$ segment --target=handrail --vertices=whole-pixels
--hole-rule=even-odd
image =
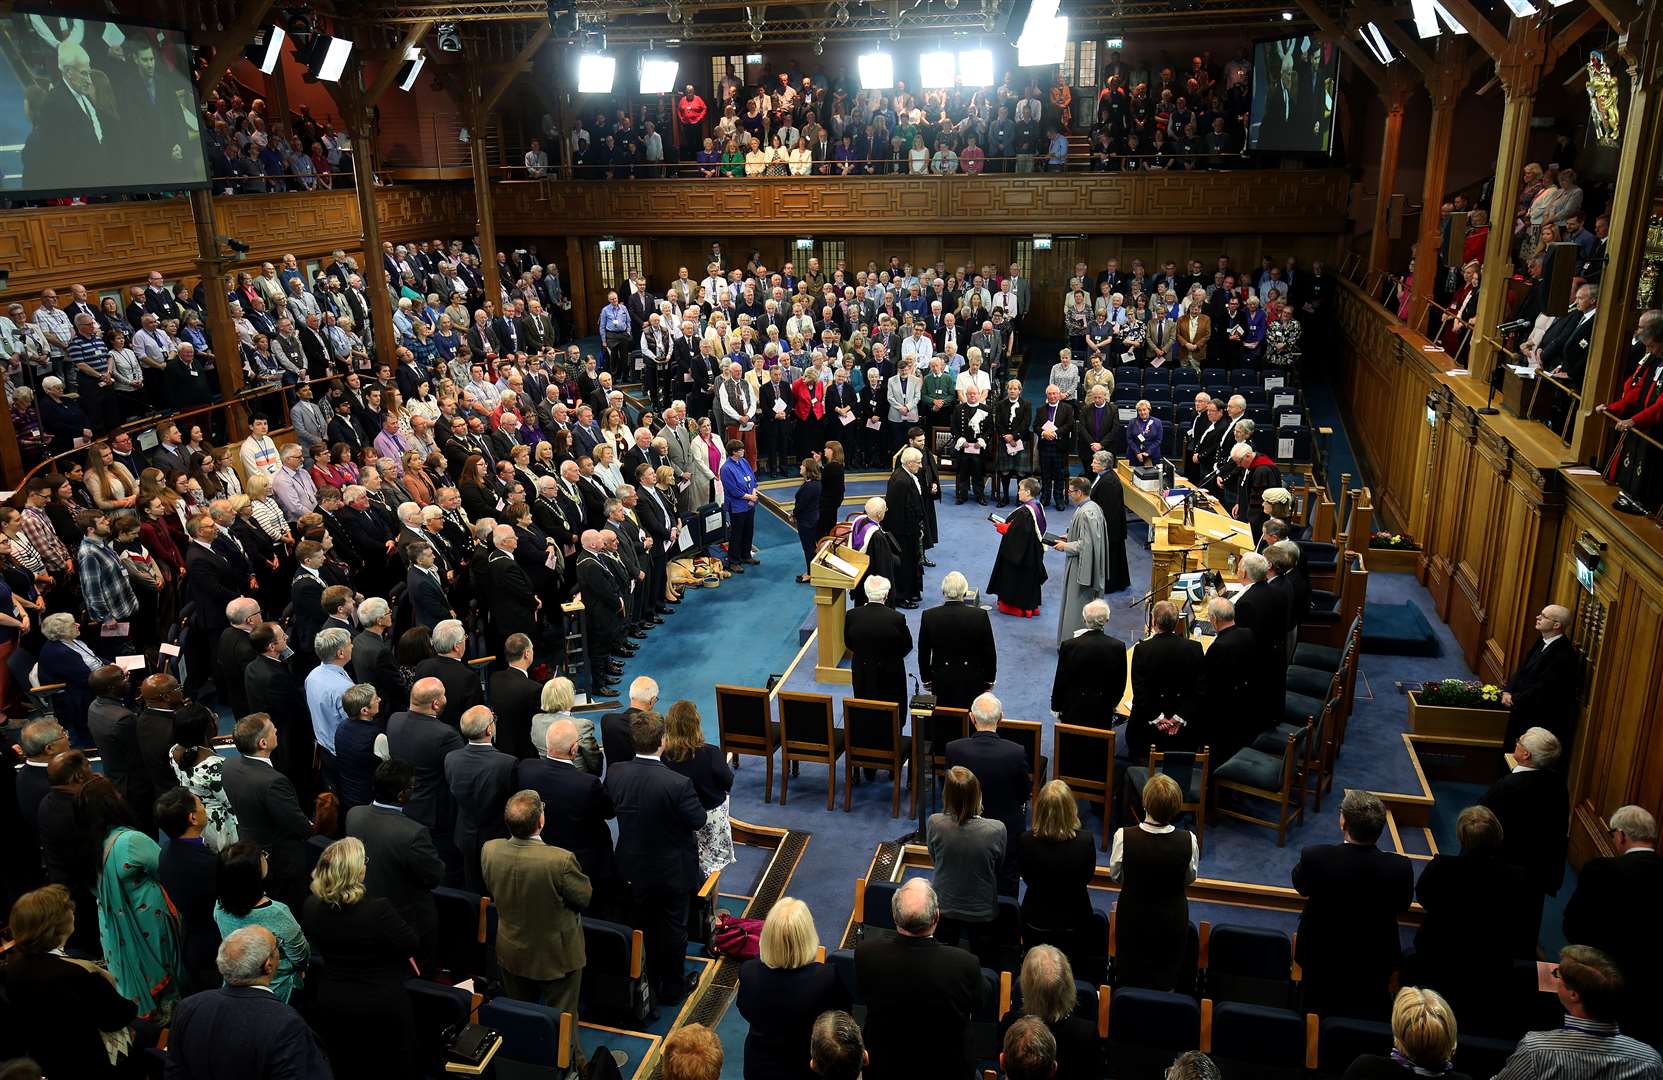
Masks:
[[[1631,427],[1618,434],[1623,436],[1634,435],[1662,451],[1663,449],[1663,442],[1636,427]],[[1603,417],[1614,426],[1622,419],[1607,410],[1601,409],[1594,413]],[[1603,448],[1603,439],[1601,457],[1607,456]]]
[[[135,432],[167,421],[186,426],[191,418],[211,414],[217,410],[246,405],[253,400],[275,394],[280,395],[284,424],[272,424],[272,432],[288,428],[289,409],[287,392],[301,385],[324,386],[347,376],[337,373],[317,379],[306,379],[291,386],[281,385],[247,388],[233,397],[179,413],[152,415],[128,422],[99,435],[79,447],[48,456],[24,472],[14,490],[14,502],[22,498],[29,483],[38,475],[50,474],[52,466],[65,460],[81,458],[92,447],[109,442],[116,434]]]
[[[633,161],[619,166],[624,169],[661,170],[664,176],[634,178],[713,179],[779,179],[811,177],[955,175],[1028,175],[1009,171],[994,172],[985,167],[998,163],[1018,163],[1025,157],[1040,171],[1125,171],[1124,162],[1136,160],[1145,171],[1183,171],[1147,164],[1158,156],[1144,152],[1133,155],[1117,152],[1108,155],[1111,160],[1123,166],[1115,169],[1075,168],[1098,155],[1093,151],[1083,156],[1071,152],[1061,169],[1037,168],[1050,162],[1049,150],[1027,155],[983,156],[984,168],[970,173],[960,163],[953,172],[938,173],[931,169],[920,172],[911,172],[909,159],[883,158],[850,159],[846,162],[811,162],[811,172],[785,175],[746,174],[703,176],[695,173],[706,168],[746,168],[746,163],[702,163],[694,161]],[[562,178],[559,173],[570,172],[569,178],[603,178],[600,174],[614,170],[611,165],[575,163],[568,166],[551,158],[545,177],[530,177],[524,163],[487,167],[492,175],[509,174],[504,179],[537,181]],[[1228,153],[1163,153],[1158,157],[1170,160],[1212,161],[1218,159],[1242,162],[1250,161],[1248,152],[1244,149]],[[823,165],[840,171],[845,166],[877,166],[872,171],[859,173],[850,171],[820,172]],[[1221,167],[1217,171],[1230,171],[1230,167]]]

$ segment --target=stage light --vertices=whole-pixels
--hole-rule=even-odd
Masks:
[[[272,26],[257,33],[252,44],[245,49],[244,55],[259,68],[263,74],[271,74],[278,65],[286,35],[282,27]]]
[[[314,65],[314,72],[318,81],[336,82],[341,78],[354,46],[351,40],[332,36],[321,38],[322,44],[314,54],[319,58]]]
[[[987,49],[962,50],[958,55],[958,74],[965,86],[976,87],[992,86],[995,81],[994,61],[991,51]]]
[[[413,46],[407,50],[404,66],[398,78],[399,90],[407,92],[411,90],[425,64],[425,55],[419,47]]]
[[[1359,28],[1359,33],[1364,43],[1379,62],[1384,65],[1390,65],[1396,58],[1388,47],[1378,26],[1372,21]]]
[[[1028,67],[1058,65],[1064,62],[1070,20],[1064,16],[1055,16],[1048,27],[1040,27],[1030,32],[1026,32],[1018,42],[1018,67]]]
[[[1454,34],[1466,34],[1468,30],[1437,0],[1411,0],[1412,14],[1418,36],[1423,39],[1438,36],[1445,26]]]
[[[612,92],[616,69],[616,60],[613,56],[597,53],[584,53],[579,55],[578,68],[578,94],[608,94]]]
[[[650,54],[641,56],[639,64],[639,93],[644,94],[664,94],[674,92],[679,66],[678,62],[671,56]]]
[[[858,68],[862,90],[881,90],[894,88],[893,59],[891,55],[883,52],[862,53],[858,59]]]
[[[1528,0],[1506,0],[1507,6],[1515,17],[1528,18],[1540,13],[1535,5]]]
[[[1290,10],[1284,10],[1279,14],[1283,22],[1292,22],[1295,18],[1294,13]]]
[[[449,53],[457,53],[463,51],[463,43],[454,23],[439,23],[436,30],[437,44],[439,51]]]
[[[924,52],[920,57],[920,83],[926,89],[938,89],[953,86],[956,64],[954,55],[950,52],[942,51]]]

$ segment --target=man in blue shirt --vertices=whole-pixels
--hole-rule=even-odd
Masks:
[[[354,685],[354,680],[346,669],[352,655],[352,636],[347,630],[334,627],[319,632],[313,640],[319,663],[306,677],[304,686],[306,699],[316,741],[322,753],[322,771],[330,787],[335,787],[335,733],[347,718],[342,702],[342,695]]]
[[[1056,172],[1065,171],[1068,157],[1068,140],[1057,128],[1048,129],[1048,153],[1046,167],[1047,171]]]
[[[628,351],[632,341],[632,324],[627,307],[619,302],[617,291],[608,291],[606,305],[599,315],[599,332],[602,339],[607,359],[605,367],[615,372],[628,372]]]
[[[758,496],[754,474],[746,457],[744,443],[737,439],[730,439],[726,445],[728,459],[721,467],[720,474],[724,496],[724,508],[729,514],[729,533],[727,551],[727,568],[734,573],[744,573],[744,564],[755,565],[759,564],[752,551],[752,538],[754,534],[755,509]]]

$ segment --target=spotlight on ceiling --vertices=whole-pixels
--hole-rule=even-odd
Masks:
[[[306,62],[311,74],[319,81],[336,82],[340,80],[355,44],[349,39],[319,34],[314,36],[312,44],[307,51]]]
[[[639,62],[639,93],[654,95],[674,92],[679,65],[673,57],[661,54],[643,54]]]
[[[682,12],[680,6],[673,2],[669,7],[667,13],[667,18],[669,22],[674,23],[679,22],[682,16]]]
[[[893,57],[889,54],[881,52],[862,53],[858,58],[858,70],[862,90],[884,90],[894,87]]]
[[[457,53],[462,51],[463,47],[462,39],[454,23],[439,23],[436,30],[438,51],[449,53]]]
[[[943,6],[948,10],[955,10],[959,4],[959,0],[943,0]]]
[[[1390,65],[1396,58],[1388,46],[1377,24],[1371,21],[1359,28],[1358,32],[1364,43],[1376,60],[1383,65]]]
[[[1422,39],[1438,36],[1446,28],[1458,35],[1467,33],[1466,29],[1444,5],[1437,0],[1411,0],[1412,14],[1417,34]]]
[[[962,51],[957,55],[958,75],[966,87],[980,87],[991,86],[995,83],[993,53],[987,49],[972,49]]]
[[[820,36],[815,39],[813,43],[813,49],[814,55],[819,56],[824,54],[826,40],[824,36]]]
[[[608,94],[612,92],[616,71],[616,59],[612,56],[600,53],[582,53],[578,60],[578,94]]]
[[[901,31],[899,26],[893,26],[889,32],[889,39],[892,41],[899,41],[901,37]]]
[[[1026,30],[1018,42],[1018,67],[1047,66],[1063,63],[1068,39],[1069,18],[1065,16],[1053,16],[1049,25]]]
[[[1529,0],[1506,0],[1508,7],[1514,16],[1522,18],[1529,18],[1539,13],[1539,9]]]
[[[749,36],[750,40],[754,43],[760,43],[763,39],[763,30],[759,27],[753,27]]]
[[[279,62],[286,35],[283,29],[274,25],[258,32],[253,41],[244,51],[244,55],[257,66],[263,74],[271,74],[276,68]]]
[[[1279,14],[1283,22],[1292,22],[1295,17],[1294,13],[1290,10],[1284,10]]]
[[[398,87],[402,91],[410,91],[415,84],[420,73],[425,64],[425,55],[419,47],[413,46],[407,50],[405,60],[397,78]]]

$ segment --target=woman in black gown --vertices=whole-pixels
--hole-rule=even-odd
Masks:
[[[1124,505],[1124,489],[1117,472],[1113,453],[1100,450],[1093,458],[1092,467],[1093,473],[1090,497],[1102,509],[1107,526],[1109,565],[1105,594],[1113,594],[1129,588],[1131,584],[1126,549],[1127,530]]]
[[[845,493],[845,458],[843,445],[838,440],[830,440],[825,445],[821,460],[818,531],[815,540],[828,536],[833,528],[839,522]]]
[[[1040,481],[1028,476],[1019,482],[1018,503],[998,529],[1002,536],[994,568],[988,584],[988,592],[997,597],[999,612],[1020,617],[1036,617],[1040,606],[1041,591],[1047,575],[1043,562],[1044,549],[1042,539],[1045,528],[1044,508],[1039,501]]]

